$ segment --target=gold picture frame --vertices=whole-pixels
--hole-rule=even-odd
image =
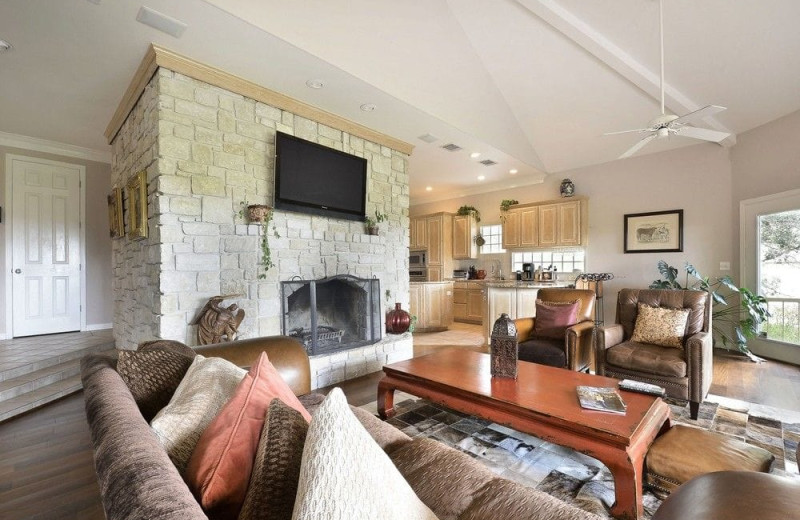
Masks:
[[[118,239],[123,237],[125,233],[123,217],[122,195],[122,191],[119,187],[114,186],[107,198],[109,215],[110,235],[111,239]]]
[[[145,170],[139,172],[130,179],[126,187],[128,207],[128,238],[136,240],[148,237],[147,214],[147,175]]]

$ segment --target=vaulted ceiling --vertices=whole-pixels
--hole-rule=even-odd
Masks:
[[[542,181],[547,175],[614,160],[640,137],[635,134],[603,136],[606,132],[643,127],[660,112],[658,13],[657,0],[309,0],[147,0],[147,6],[188,24],[180,39],[135,22],[142,0],[4,0],[0,5],[0,38],[13,44],[13,50],[0,54],[0,131],[42,138],[98,150],[108,150],[102,133],[151,41],[415,145],[410,165],[412,199],[415,203]],[[729,108],[700,125],[734,134],[722,146],[735,146],[735,135],[800,109],[800,3],[796,0],[664,0],[666,111],[681,115],[711,103]],[[640,153],[650,153],[699,143],[684,136],[650,142]],[[456,143],[462,150],[448,153],[441,145]],[[309,79],[321,80],[322,89],[307,88]],[[426,133],[438,138],[432,144],[418,139]],[[360,110],[361,104],[375,104],[372,112]],[[489,167],[478,163],[486,158],[498,163]]]

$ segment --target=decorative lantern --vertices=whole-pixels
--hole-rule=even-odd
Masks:
[[[411,322],[411,318],[408,312],[402,309],[401,308],[401,303],[397,302],[395,304],[395,309],[387,312],[386,315],[386,333],[399,334],[405,333],[409,329]]]
[[[491,336],[490,351],[491,373],[492,377],[501,377],[517,379],[517,362],[518,358],[517,335],[516,327],[514,321],[506,313],[502,313],[500,317],[494,323]]]
[[[561,182],[560,189],[560,193],[561,197],[571,197],[574,195],[575,187],[574,183],[568,178],[566,178]]]

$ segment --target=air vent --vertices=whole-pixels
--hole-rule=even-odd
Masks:
[[[492,166],[498,164],[495,161],[488,159],[484,160],[479,162],[485,166]]]
[[[442,146],[442,148],[452,152],[458,151],[462,149],[462,147],[452,143]]]
[[[432,143],[438,140],[438,138],[428,133],[425,134],[418,137],[418,138],[423,141],[427,143]]]

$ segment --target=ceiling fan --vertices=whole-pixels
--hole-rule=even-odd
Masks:
[[[663,0],[659,0],[660,48],[660,77],[661,115],[649,121],[646,128],[607,133],[603,135],[614,135],[626,133],[649,133],[619,157],[620,159],[630,157],[651,141],[657,138],[666,138],[672,134],[719,143],[731,135],[730,133],[691,126],[686,126],[692,123],[727,109],[717,105],[709,105],[682,116],[673,115],[665,113],[663,18]]]

